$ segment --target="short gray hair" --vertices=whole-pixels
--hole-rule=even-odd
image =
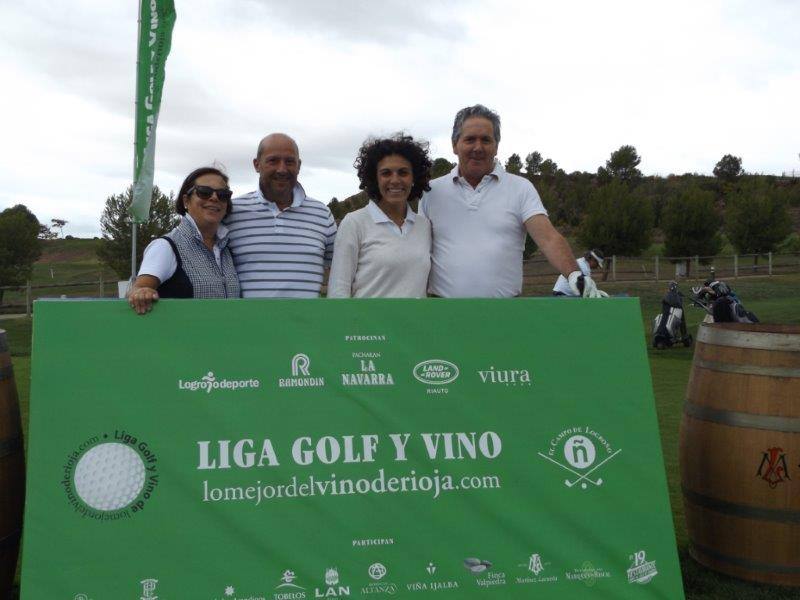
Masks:
[[[500,118],[498,114],[485,106],[477,103],[476,105],[464,108],[458,111],[454,121],[451,140],[453,144],[456,144],[462,132],[464,122],[469,118],[474,117],[481,117],[489,120],[493,126],[495,141],[499,143],[500,139]]]

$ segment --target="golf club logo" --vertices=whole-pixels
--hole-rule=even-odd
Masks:
[[[566,429],[553,438],[546,453],[538,452],[539,456],[570,474],[564,481],[564,485],[569,488],[578,487],[585,490],[590,486],[597,487],[602,486],[604,482],[603,477],[598,477],[595,473],[620,453],[621,449],[614,450],[606,438],[599,433],[589,427]]]

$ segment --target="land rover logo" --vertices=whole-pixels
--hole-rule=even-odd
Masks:
[[[414,368],[413,373],[415,378],[419,381],[426,384],[442,385],[453,382],[459,375],[459,370],[456,365],[448,361],[437,359],[431,359],[417,364]]]

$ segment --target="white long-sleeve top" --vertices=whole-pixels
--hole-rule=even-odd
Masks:
[[[371,297],[420,298],[426,296],[428,276],[430,270],[431,226],[427,218],[408,209],[405,223],[399,228],[371,200],[367,206],[346,215],[339,227],[334,247],[333,260],[328,285],[328,298]]]

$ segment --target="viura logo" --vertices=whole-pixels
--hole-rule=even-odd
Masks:
[[[531,386],[531,377],[530,372],[526,369],[497,369],[491,365],[488,370],[479,370],[478,373],[482,383],[487,384],[498,384],[508,386]]]
[[[260,387],[260,381],[257,379],[217,379],[213,371],[209,371],[199,379],[193,380],[186,380],[178,379],[178,390],[194,392],[203,391],[209,394],[214,390],[224,389],[234,391],[244,389],[256,389]]]

